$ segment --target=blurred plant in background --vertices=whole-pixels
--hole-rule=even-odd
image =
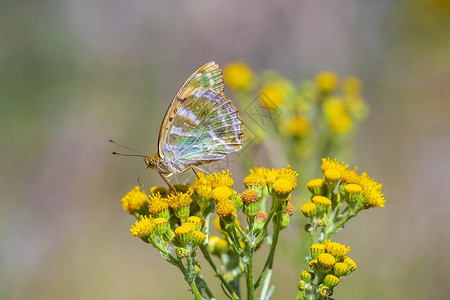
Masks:
[[[272,164],[279,165],[287,161],[297,170],[302,170],[303,178],[307,178],[317,174],[311,173],[317,169],[316,162],[322,157],[330,156],[348,159],[352,148],[354,138],[361,124],[366,118],[368,114],[368,108],[362,96],[362,83],[357,77],[347,77],[340,79],[335,73],[328,71],[322,72],[317,75],[314,81],[304,81],[297,84],[279,75],[276,71],[270,70],[257,74],[245,62],[234,62],[227,65],[224,69],[224,80],[234,94],[233,100],[239,104],[246,131],[247,145],[242,154],[243,169],[247,169],[256,164],[257,159],[264,150]]]

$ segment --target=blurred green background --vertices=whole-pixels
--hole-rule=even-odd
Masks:
[[[170,100],[187,76],[206,61],[213,60],[222,65],[235,60],[245,61],[256,71],[274,69],[295,82],[312,79],[318,71],[331,70],[340,75],[358,76],[365,83],[364,94],[372,112],[359,133],[350,165],[357,165],[382,184],[387,201],[386,207],[367,211],[351,222],[333,239],[351,246],[351,257],[358,263],[358,269],[335,289],[336,299],[445,299],[450,294],[449,275],[450,261],[445,254],[450,244],[448,184],[450,161],[450,0],[308,1],[189,1],[181,2],[159,1],[4,1],[0,2],[0,187],[2,192],[0,208],[0,299],[190,299],[186,284],[178,271],[162,260],[154,249],[132,237],[128,229],[135,221],[121,209],[120,198],[135,185],[137,176],[145,167],[142,159],[112,157],[110,152],[118,149],[106,141],[111,138],[147,153],[155,152],[159,126]],[[276,258],[274,299],[294,299],[299,273],[305,266],[301,256],[294,259],[280,251]],[[144,179],[150,184],[163,184],[158,174],[149,172]],[[282,231],[284,243],[298,236]],[[242,174],[236,171],[235,178],[242,179]],[[211,274],[206,264],[203,271]]]

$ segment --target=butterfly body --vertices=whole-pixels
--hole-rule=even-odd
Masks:
[[[222,73],[218,65],[213,62],[208,62],[191,75],[179,90],[169,106],[162,123],[160,130],[158,142],[158,153],[145,158],[146,166],[157,170],[168,184],[172,186],[166,178],[171,175],[184,172],[196,166],[222,159],[228,154],[241,149],[243,137],[242,122],[238,115],[238,111],[223,94],[223,80]]]

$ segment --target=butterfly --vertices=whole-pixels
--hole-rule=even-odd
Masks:
[[[169,106],[165,114],[160,128],[158,142],[158,152],[144,158],[147,168],[156,169],[171,189],[175,190],[168,178],[174,174],[181,173],[191,169],[196,173],[195,169],[202,170],[197,166],[222,159],[228,154],[238,151],[242,148],[243,140],[243,123],[238,114],[238,110],[232,105],[231,101],[224,96],[224,83],[221,69],[215,62],[211,61],[203,65],[190,76],[179,89]]]

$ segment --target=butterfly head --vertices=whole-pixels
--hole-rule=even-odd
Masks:
[[[146,164],[148,165],[148,167],[153,169],[158,168],[158,163],[162,160],[160,156],[156,153],[154,154],[149,156],[144,159]]]

